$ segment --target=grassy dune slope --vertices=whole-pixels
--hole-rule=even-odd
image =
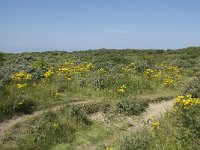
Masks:
[[[200,71],[200,47],[190,47],[185,49],[175,50],[132,50],[128,49],[122,50],[109,50],[105,49],[71,52],[54,51],[50,52],[37,52],[12,54],[0,53],[0,122],[0,129],[9,121],[32,114],[29,118],[18,122],[0,132],[3,136],[0,145],[4,150],[15,149],[81,149],[83,144],[87,149],[123,149],[127,150],[132,149],[196,149],[199,144],[199,111]],[[168,101],[178,97],[175,102],[173,110],[159,119],[146,118],[142,128],[117,138],[111,143],[102,143],[100,142],[113,137],[121,130],[127,130],[140,116],[152,102],[159,103],[164,100]],[[36,117],[33,114],[41,111]],[[166,145],[162,145],[162,141],[166,141]],[[54,107],[60,107],[54,112]],[[168,131],[173,132],[173,134],[168,134]],[[167,144],[172,143],[171,147]]]

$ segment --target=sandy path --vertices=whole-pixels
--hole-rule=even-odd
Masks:
[[[106,139],[102,141],[95,143],[95,145],[90,145],[89,148],[86,149],[91,150],[99,149],[100,145],[106,145],[108,146],[113,144],[117,137],[117,138],[127,136],[136,130],[140,128],[145,124],[143,123],[149,120],[149,119],[161,117],[162,115],[173,107],[174,101],[175,100],[171,100],[167,101],[163,101],[155,103],[150,103],[146,110],[138,116],[138,119],[132,119],[128,120],[128,122],[131,126],[127,128],[127,129],[123,131],[117,132],[117,135],[113,133],[113,137],[109,139]],[[20,116],[5,121],[0,123],[0,139],[2,139],[5,135],[6,131],[8,130],[18,123],[21,123],[33,118],[41,115],[45,112],[51,111],[55,111],[59,110],[65,106],[68,105],[74,105],[85,104],[90,103],[87,101],[79,101],[75,102],[72,102],[55,106],[52,107],[44,110],[39,111],[35,111],[33,114]],[[124,120],[125,121],[121,123],[124,125],[127,125],[127,121]],[[78,145],[77,149],[81,149]]]
[[[142,127],[143,127],[144,123],[153,118],[158,118],[160,117],[166,112],[173,108],[174,100],[170,100],[166,101],[163,101],[155,103],[150,103],[146,110],[140,115],[139,115],[138,119],[134,120],[129,120],[129,124],[131,124],[132,125],[125,130],[126,131],[117,132],[117,134],[114,134],[112,138],[108,139],[106,139],[95,144],[96,145],[92,145],[87,149],[90,150],[98,150],[100,146],[100,145],[104,145],[109,146],[113,144],[115,140],[120,138],[121,137],[127,136],[131,134],[133,132],[137,130]],[[124,125],[125,124],[128,122],[124,121]]]

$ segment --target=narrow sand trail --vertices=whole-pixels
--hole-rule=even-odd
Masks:
[[[117,132],[117,134],[113,134],[113,137],[99,142],[94,145],[89,146],[88,150],[98,150],[101,145],[108,146],[108,147],[112,145],[115,141],[115,140],[121,138],[119,137],[124,137],[129,135],[140,128],[144,126],[144,122],[150,122],[147,124],[150,124],[153,117],[154,119],[162,117],[162,115],[173,108],[174,100],[169,100],[167,101],[163,101],[155,103],[150,103],[146,110],[138,116],[138,119],[134,120],[130,120],[128,121],[131,126],[127,128],[127,129],[120,132]],[[127,122],[126,123],[125,119],[123,123],[126,124]],[[76,148],[79,149],[81,148]]]
[[[120,122],[122,126],[128,123],[129,124],[131,124],[132,125],[125,130],[118,132],[116,133],[118,134],[113,134],[112,138],[106,139],[98,142],[93,145],[89,145],[87,149],[89,150],[93,150],[100,149],[98,148],[102,145],[104,145],[108,146],[113,144],[117,138],[127,136],[129,135],[136,130],[140,128],[144,125],[144,123],[153,118],[158,118],[162,116],[163,114],[173,108],[174,100],[170,100],[166,101],[163,101],[155,103],[150,103],[149,105],[143,113],[142,113],[135,119],[124,120],[124,122]],[[7,131],[14,126],[19,123],[21,123],[29,120],[30,119],[37,117],[41,115],[46,112],[51,111],[57,111],[63,108],[64,106],[71,105],[87,104],[90,102],[88,101],[79,101],[75,102],[70,102],[68,103],[55,106],[52,107],[44,110],[36,111],[33,114],[20,116],[10,119],[4,121],[0,123],[0,139],[4,139],[3,138],[5,135],[6,131]],[[77,146],[76,149],[82,149],[82,147]]]

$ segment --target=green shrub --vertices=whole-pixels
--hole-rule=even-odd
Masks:
[[[2,100],[1,98],[0,109],[0,121],[1,121],[6,118],[8,118],[14,115],[21,114],[29,114],[33,112],[36,108],[37,107],[37,103],[35,101],[28,99],[23,95],[13,95],[15,96],[10,97],[12,96],[4,96]]]
[[[91,103],[84,106],[84,110],[85,110],[87,114],[92,114],[100,111],[105,112],[106,112],[110,110],[110,104],[103,102],[97,102],[95,103]]]
[[[4,53],[0,52],[0,66],[2,66],[4,62]]]
[[[153,102],[157,102],[164,101],[171,100],[175,97],[173,96],[161,96],[156,98],[155,98],[150,101]]]
[[[119,147],[121,147],[118,149],[123,150],[150,150],[150,138],[149,133],[147,129],[143,129],[140,131],[136,132],[130,136],[129,137],[125,137],[121,143]]]
[[[137,61],[135,66],[137,67],[135,68],[138,73],[143,73],[145,70],[146,69],[148,68],[148,65],[146,61],[137,60],[139,61]]]
[[[200,98],[200,77],[195,78],[191,83],[190,83],[186,86],[184,91],[183,92],[183,93],[190,94],[191,94],[193,98]]]
[[[90,114],[91,114],[101,111],[106,112],[110,110],[110,104],[104,103],[89,103],[91,104],[80,105],[72,106],[74,107],[70,108],[70,115],[71,113],[73,117],[74,116],[78,122],[82,122],[86,124],[91,125],[92,122],[88,119],[87,115]]]
[[[117,109],[120,113],[124,113],[128,115],[137,115],[143,111],[145,110],[145,109],[148,105],[148,100],[144,100],[140,99],[141,100],[132,100],[134,101],[128,100],[124,100],[117,103]]]
[[[35,101],[28,99],[24,96],[22,95],[18,95],[20,96],[17,96],[13,102],[13,106],[15,113],[20,113],[29,114],[33,112],[36,108],[37,105]]]
[[[5,98],[4,96],[2,100],[1,98],[0,107],[0,121],[2,121],[2,120],[11,116],[15,113],[13,106],[13,102],[12,99],[5,99]]]
[[[29,150],[27,149],[33,150],[35,149],[40,150],[44,150],[48,149],[57,144],[66,143],[70,143],[74,141],[76,137],[76,133],[79,128],[83,127],[83,126],[76,122],[69,114],[64,108],[62,111],[58,112],[52,112],[50,111],[45,113],[41,116],[30,121],[29,126],[23,124],[19,124],[15,126],[16,130],[12,130],[11,133],[6,136],[2,141],[7,144],[0,145],[2,149],[7,150]]]

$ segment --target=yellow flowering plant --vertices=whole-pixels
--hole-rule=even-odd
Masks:
[[[123,74],[124,73],[128,75],[131,73],[133,73],[135,70],[135,63],[131,63],[127,65],[126,66],[121,68]]]
[[[32,75],[24,71],[22,71],[17,73],[16,73],[12,75],[11,74],[11,79],[15,81],[26,80],[31,80],[32,79]]]
[[[153,75],[154,71],[153,69],[150,68],[146,69],[146,71],[144,73],[146,77],[150,79]]]
[[[159,127],[159,122],[157,120],[155,123],[154,121],[151,125],[151,129],[153,130],[157,130]]]
[[[193,109],[195,107],[200,106],[200,99],[198,98],[192,98],[192,96],[190,95],[186,95],[188,96],[178,96],[176,99],[175,107],[181,109],[191,109],[192,108]]]
[[[199,122],[200,104],[200,99],[198,98],[194,98],[190,95],[183,96],[181,95],[182,96],[177,96],[176,101],[174,105],[174,113],[177,120],[177,122],[181,122],[182,125],[186,127],[190,127],[190,128],[198,131],[199,129]]]
[[[123,84],[120,88],[119,86],[118,93],[125,93],[126,92],[126,88],[128,88]]]
[[[44,74],[44,75],[45,78],[49,78],[53,76],[54,72],[53,73],[52,69],[48,69]]]
[[[23,89],[22,90],[26,88],[27,84],[26,83],[24,84],[17,84],[17,88],[19,89]]]

